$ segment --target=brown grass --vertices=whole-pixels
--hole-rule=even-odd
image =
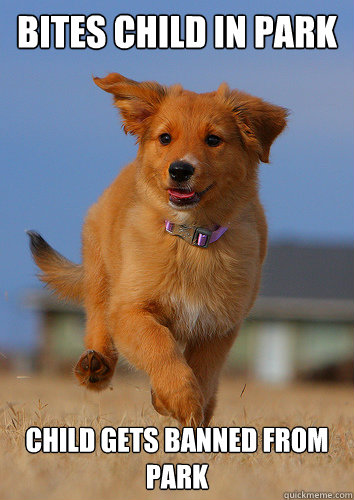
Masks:
[[[330,450],[328,454],[264,454],[260,451],[254,454],[195,454],[167,455],[160,451],[155,455],[142,454],[104,454],[99,449],[93,454],[28,454],[24,446],[24,431],[30,426],[93,426],[98,432],[104,425],[121,426],[158,426],[161,430],[164,425],[175,425],[172,421],[159,416],[151,409],[149,388],[146,379],[130,376],[114,379],[114,390],[97,395],[81,390],[71,379],[34,377],[18,380],[15,375],[1,375],[0,426],[0,499],[49,500],[55,499],[116,500],[199,498],[224,500],[233,499],[281,499],[285,491],[353,491],[354,434],[353,429],[353,394],[350,386],[298,385],[279,388],[262,386],[249,381],[240,399],[245,380],[228,378],[222,380],[218,406],[213,426],[254,426],[260,431],[263,426],[328,426],[330,430]],[[164,463],[209,463],[208,479],[210,487],[209,491],[145,491],[145,466],[147,462]]]

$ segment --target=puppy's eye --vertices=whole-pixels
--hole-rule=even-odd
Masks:
[[[170,143],[171,142],[171,138],[170,134],[164,133],[159,136],[160,143],[164,145],[166,145]]]
[[[222,142],[221,138],[215,135],[208,135],[205,140],[206,144],[211,147],[215,147],[217,146]]]

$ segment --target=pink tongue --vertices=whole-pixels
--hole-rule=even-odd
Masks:
[[[193,197],[195,194],[194,190],[190,192],[186,192],[170,189],[168,191],[171,196],[181,199],[184,199]]]

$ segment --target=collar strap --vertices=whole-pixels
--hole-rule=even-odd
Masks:
[[[193,246],[197,246],[203,248],[207,248],[211,242],[212,243],[216,241],[227,231],[228,227],[216,226],[216,230],[211,230],[206,228],[176,224],[169,221],[165,219],[165,227],[166,231],[172,235],[179,236]]]

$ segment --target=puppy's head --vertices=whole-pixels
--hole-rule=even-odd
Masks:
[[[223,83],[216,92],[200,94],[184,90],[179,84],[168,88],[154,82],[136,82],[113,72],[105,78],[94,78],[95,83],[104,90],[113,94],[115,104],[121,112],[125,132],[135,135],[139,144],[138,163],[138,185],[142,196],[171,216],[183,213],[185,219],[219,222],[232,212],[235,208],[255,196],[257,188],[257,166],[260,161],[268,163],[271,144],[285,127],[287,113],[285,109],[239,91],[230,89]]]

